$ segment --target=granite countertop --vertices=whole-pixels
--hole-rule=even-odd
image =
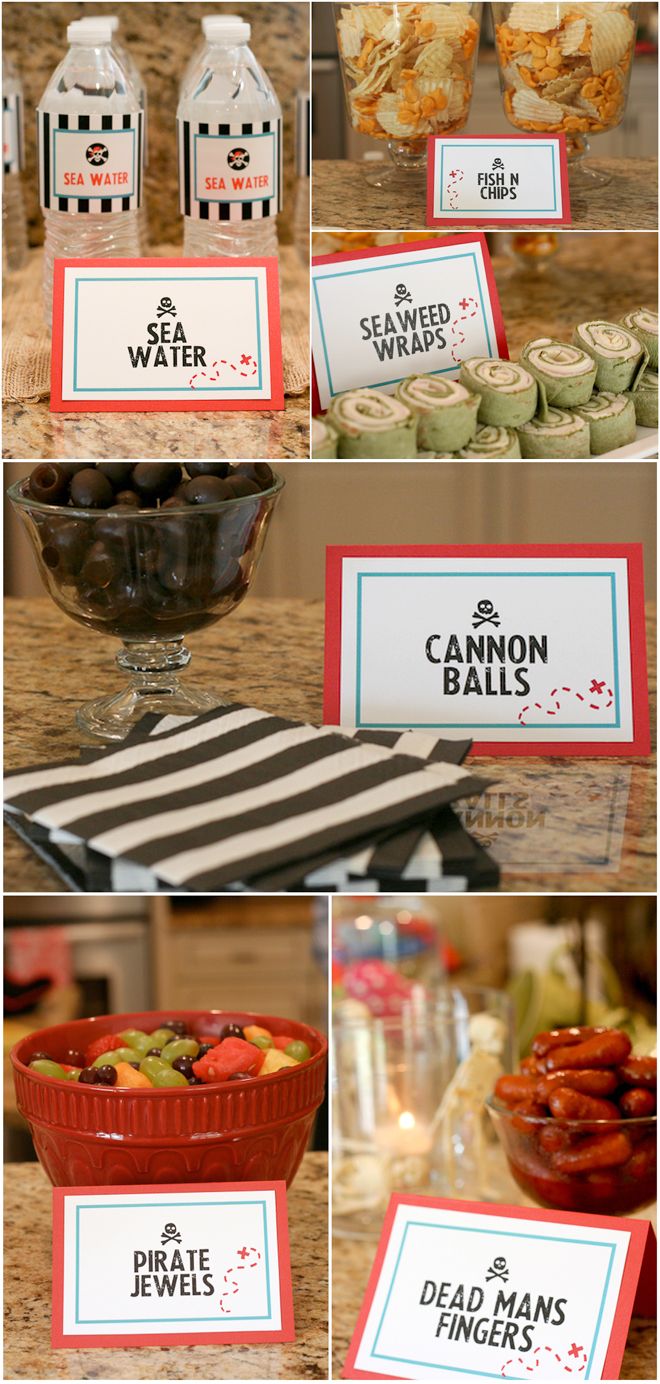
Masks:
[[[426,227],[426,181],[424,173],[410,175],[385,188],[373,187],[364,180],[367,169],[375,166],[347,160],[316,160],[313,165],[312,190],[312,224],[314,228],[334,228],[361,230],[420,230]],[[606,186],[584,192],[575,186],[571,187],[572,227],[579,230],[656,229],[658,210],[657,184],[658,180],[657,159],[595,157],[598,168],[612,177]],[[462,226],[457,222],[446,231],[460,232]],[[479,229],[499,229],[485,222]],[[538,227],[530,223],[529,229],[554,229]]]
[[[327,1153],[307,1154],[288,1195],[294,1306],[297,1338],[295,1343],[267,1345],[156,1347],[104,1349],[52,1349],[50,1343],[51,1299],[51,1187],[39,1164],[13,1164],[5,1168],[5,1300],[4,1379],[135,1379],[148,1380],[327,1379]]]
[[[356,1323],[358,1310],[363,1298],[376,1251],[376,1241],[356,1241],[337,1237],[333,1242],[332,1317],[333,1379],[340,1378]],[[656,1380],[656,1322],[634,1317],[631,1324],[619,1380]]]
[[[469,764],[496,782],[486,795],[463,809],[465,823],[502,866],[501,888],[506,891],[652,892],[656,889],[656,759],[472,758]],[[117,643],[70,621],[47,599],[11,600],[5,602],[5,762],[9,770],[74,756],[81,746],[73,715],[83,700],[119,689],[123,680],[112,662]],[[186,676],[223,690],[228,696],[275,713],[320,722],[322,718],[324,609],[322,600],[249,597],[226,621],[190,638],[193,662]],[[5,853],[5,889],[7,893],[63,892],[59,878],[7,829]],[[652,726],[655,701],[655,611],[648,606],[648,631]]]

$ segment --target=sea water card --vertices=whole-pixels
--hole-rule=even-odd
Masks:
[[[400,1195],[392,1197],[366,1294],[343,1373],[346,1378],[407,1379],[618,1380],[632,1311],[653,1314],[655,1238],[649,1221]]]
[[[571,221],[568,173],[565,135],[510,134],[487,136],[478,135],[432,136],[428,142],[427,185],[427,225],[432,226],[458,224],[490,225],[551,224],[565,224]]]
[[[434,728],[451,738],[473,737],[475,752],[492,754],[645,755],[650,750],[641,544],[569,545],[464,545],[333,547],[327,549],[325,718],[328,723],[377,729]]]
[[[314,411],[326,408],[335,395],[354,388],[372,387],[392,393],[401,380],[415,373],[431,373],[457,379],[462,359],[475,355],[509,358],[493,270],[484,235],[473,234],[317,257],[312,260],[312,344],[315,382]]]
[[[59,412],[90,411],[266,410],[284,408],[277,259],[273,258],[209,259],[149,259],[55,260],[50,410]]]
[[[285,1184],[281,1182],[54,1188],[53,1194],[53,1305],[52,1344],[56,1347],[123,1346],[294,1341],[294,1330]]]

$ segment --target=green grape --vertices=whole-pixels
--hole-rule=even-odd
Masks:
[[[64,1076],[67,1081],[74,1082],[78,1082],[80,1077],[80,1073],[81,1069],[75,1068],[73,1070],[65,1072]]]
[[[56,1062],[45,1058],[36,1060],[29,1064],[31,1070],[43,1076],[63,1080],[65,1080],[67,1076],[62,1066]]]
[[[146,1057],[140,1065],[140,1072],[149,1078],[155,1088],[162,1088],[178,1086],[187,1088],[188,1082],[184,1076],[159,1058],[153,1057]]]
[[[162,1049],[168,1043],[175,1039],[176,1035],[173,1030],[166,1028],[159,1028],[149,1035],[150,1042],[147,1051],[152,1047]]]
[[[125,1045],[132,1049],[142,1057],[155,1045],[152,1041],[150,1036],[143,1031],[129,1029],[120,1033],[119,1037],[124,1041]]]
[[[274,1046],[273,1040],[270,1036],[264,1035],[258,1035],[250,1040],[252,1044],[263,1050],[272,1049]]]
[[[162,1048],[160,1056],[163,1061],[171,1064],[176,1059],[183,1056],[197,1057],[200,1045],[193,1039],[175,1039],[167,1044]]]
[[[96,1068],[105,1065],[111,1065],[115,1066],[121,1062],[132,1062],[136,1060],[136,1050],[130,1047],[124,1047],[108,1051],[100,1055],[93,1061],[92,1066]]]
[[[303,1040],[293,1040],[285,1049],[285,1053],[299,1063],[309,1060],[311,1056],[311,1052],[309,1047]]]

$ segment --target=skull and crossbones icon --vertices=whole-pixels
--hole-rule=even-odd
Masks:
[[[412,296],[405,284],[398,284],[395,289],[395,306],[398,307],[403,302],[408,302],[412,303]]]
[[[170,297],[162,297],[157,309],[157,315],[160,319],[163,315],[170,314],[176,317],[176,309]]]
[[[181,1243],[182,1237],[174,1223],[167,1223],[165,1226],[161,1236],[161,1242],[163,1245],[171,1241]]]
[[[501,1257],[497,1257],[488,1271],[486,1275],[486,1281],[488,1282],[495,1278],[500,1279],[506,1283],[508,1281],[509,1275],[507,1268],[506,1259]]]
[[[490,623],[497,628],[500,624],[500,618],[498,612],[496,612],[493,603],[489,600],[485,599],[478,602],[472,617],[472,624],[474,629],[486,623]]]

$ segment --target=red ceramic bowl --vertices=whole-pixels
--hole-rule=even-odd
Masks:
[[[244,1012],[170,1010],[124,1014],[79,1020],[39,1030],[16,1044],[11,1053],[18,1108],[29,1125],[37,1155],[52,1183],[57,1186],[215,1181],[294,1180],[308,1141],[316,1112],[324,1096],[328,1042],[320,1032],[300,1022]],[[217,1034],[227,1022],[265,1026],[276,1036],[288,1034],[307,1043],[313,1055],[308,1062],[250,1082],[152,1090],[108,1089],[49,1079],[28,1070],[32,1054],[44,1050],[56,1058],[70,1048],[84,1050],[93,1039],[132,1027],[152,1032],[168,1018],[185,1020],[199,1033]]]

